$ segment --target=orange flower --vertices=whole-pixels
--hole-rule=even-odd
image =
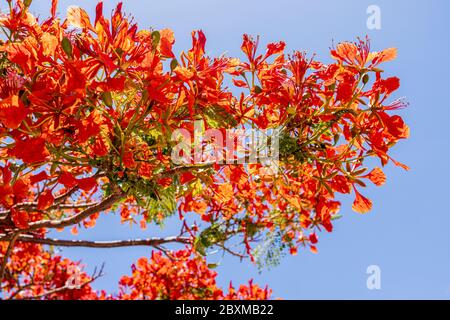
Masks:
[[[377,167],[376,167],[367,175],[363,177],[367,178],[372,181],[375,185],[380,186],[384,185],[386,181],[386,177],[384,173],[381,168]]]
[[[59,44],[58,38],[55,36],[45,31],[41,37],[41,40],[43,48],[43,52],[44,56],[53,56]]]
[[[160,30],[160,35],[161,37],[159,45],[159,49],[161,53],[164,57],[173,58],[175,57],[172,51],[172,47],[175,42],[175,39],[173,31],[169,29],[164,29]]]
[[[372,204],[371,200],[361,195],[355,188],[355,193],[356,197],[353,203],[352,208],[355,212],[362,213],[362,214],[367,213],[372,210]]]
[[[69,23],[70,24],[75,27],[82,28],[93,29],[92,25],[91,25],[89,17],[86,11],[83,9],[77,6],[70,6],[67,10],[67,19]]]

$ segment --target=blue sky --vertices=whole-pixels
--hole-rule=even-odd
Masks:
[[[450,211],[447,207],[449,174],[448,165],[450,153],[446,130],[450,125],[450,109],[447,96],[450,87],[449,44],[448,38],[450,4],[447,0],[413,1],[351,0],[331,1],[279,0],[275,1],[209,0],[179,0],[147,1],[129,0],[124,3],[125,10],[134,16],[141,27],[172,28],[177,40],[175,52],[190,48],[190,30],[203,29],[207,37],[207,49],[210,55],[222,54],[239,55],[242,33],[260,35],[263,43],[284,40],[290,50],[296,49],[316,53],[320,61],[330,61],[328,50],[332,43],[369,35],[374,50],[397,46],[399,53],[398,59],[386,65],[386,74],[400,76],[402,85],[396,97],[405,97],[411,105],[401,113],[411,130],[411,138],[395,147],[392,154],[397,160],[407,163],[412,169],[408,172],[390,165],[385,169],[389,182],[381,188],[371,187],[365,192],[374,201],[374,210],[363,216],[351,211],[351,198],[345,198],[341,212],[345,217],[338,221],[332,234],[320,234],[319,253],[315,255],[303,250],[295,257],[287,256],[278,267],[258,273],[256,267],[226,257],[219,268],[219,282],[226,286],[231,279],[235,285],[253,277],[257,283],[269,285],[274,291],[274,296],[286,299],[387,299],[450,298]],[[111,250],[85,249],[64,249],[64,255],[76,259],[82,259],[90,271],[96,265],[106,262],[106,276],[96,282],[95,287],[114,291],[121,274],[129,273],[131,263],[141,256],[149,255],[149,248],[128,248]],[[103,240],[160,234],[170,234],[170,224],[163,231],[152,228],[143,232],[119,224],[119,219],[111,215],[100,220],[97,229],[80,234],[80,237]],[[366,267],[377,264],[381,269],[381,290],[368,290],[366,286]],[[381,8],[381,30],[368,30],[366,9],[373,3]],[[78,4],[93,13],[95,0],[62,0],[58,11],[64,15],[68,5]],[[38,0],[33,5],[34,12],[43,14],[48,11],[50,0]],[[108,12],[117,1],[105,1]]]

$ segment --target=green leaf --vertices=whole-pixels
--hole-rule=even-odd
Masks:
[[[190,186],[192,189],[192,195],[195,196],[200,195],[203,191],[203,186],[200,179],[196,179],[195,181],[190,184]]]
[[[260,272],[266,267],[269,269],[276,266],[280,264],[280,259],[284,256],[287,245],[282,241],[283,235],[282,231],[277,230],[267,234],[263,242],[254,249],[252,253],[255,259],[255,261]]]
[[[159,191],[160,199],[160,205],[167,215],[172,215],[176,210],[177,204],[175,198],[174,188],[171,187],[166,189]]]
[[[228,238],[219,225],[213,224],[202,232],[201,233],[194,242],[194,247],[196,251],[203,255],[206,255],[206,249],[218,243],[225,241]]]
[[[173,59],[170,64],[170,68],[172,72],[178,65],[179,65],[177,60],[175,59]]]
[[[73,54],[73,49],[72,45],[70,41],[67,37],[64,37],[61,43],[63,51],[64,51],[69,58],[72,58]]]
[[[56,170],[58,167],[59,166],[58,163],[56,163],[56,162],[52,164],[50,169],[50,173],[51,175],[55,174]]]
[[[152,45],[155,49],[157,47],[160,41],[161,37],[160,32],[156,30],[157,31],[153,31],[151,35],[152,41]]]
[[[258,231],[258,226],[255,224],[249,221],[246,224],[246,232],[248,236],[248,237],[253,238],[254,236]]]
[[[102,95],[102,99],[106,106],[111,107],[112,107],[113,103],[111,92],[103,92]]]
[[[206,256],[206,248],[200,240],[200,238],[196,238],[194,242],[194,248],[200,255],[205,256]]]
[[[215,105],[204,109],[204,115],[208,124],[212,128],[231,128],[236,126],[237,122],[235,118],[224,108],[217,105]]]

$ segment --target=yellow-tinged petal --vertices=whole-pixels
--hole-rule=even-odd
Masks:
[[[71,25],[78,28],[87,28],[92,29],[92,25],[91,25],[89,17],[86,11],[83,9],[77,6],[69,6],[67,10],[67,19],[70,25]]]
[[[43,47],[43,53],[45,56],[54,55],[55,51],[58,46],[58,38],[50,33],[44,32],[41,38],[41,42]]]

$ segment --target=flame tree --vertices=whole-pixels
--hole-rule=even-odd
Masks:
[[[371,51],[368,39],[341,43],[331,50],[332,63],[322,63],[302,52],[284,53],[285,43],[279,42],[257,47],[259,40],[244,34],[241,49],[245,60],[225,56],[210,57],[205,54],[206,37],[202,31],[192,32],[192,48],[176,56],[172,49],[175,40],[172,30],[141,30],[123,11],[120,3],[107,19],[100,1],[92,18],[80,7],[70,7],[65,18],[57,17],[57,0],[52,0],[50,16],[44,20],[38,19],[29,11],[31,0],[8,0],[1,3],[9,8],[1,14],[0,71],[0,273],[1,298],[9,299],[268,299],[270,290],[251,283],[223,290],[216,285],[216,273],[206,259],[207,254],[219,251],[258,265],[275,264],[285,252],[296,254],[298,248],[308,248],[315,253],[320,230],[331,232],[340,207],[335,194],[354,194],[354,211],[366,214],[373,205],[361,192],[368,182],[381,185],[387,180],[381,168],[390,162],[408,169],[387,154],[397,141],[408,137],[409,129],[396,112],[405,105],[402,101],[388,99],[400,85],[398,77],[384,77],[380,65],[396,58],[396,49]],[[173,131],[182,129],[192,132],[194,121],[201,121],[206,129],[226,130],[235,128],[280,129],[278,174],[266,174],[261,164],[211,163],[179,165],[170,157],[176,142],[171,139]],[[57,255],[52,248],[74,246],[103,249],[140,245],[153,249],[133,265],[131,275],[123,276],[115,293],[94,290],[90,285],[102,274],[101,270],[90,275],[80,270],[80,264]],[[178,223],[179,232],[171,237],[154,237],[146,239],[116,239],[100,242],[87,239],[69,240],[52,238],[53,231],[69,228],[76,234],[79,228],[92,228],[109,210],[121,215],[122,223],[136,224],[143,229],[149,224],[160,224],[170,217],[173,224]],[[378,158],[381,166],[368,168],[365,159]],[[76,275],[77,284],[74,288],[70,283]]]

